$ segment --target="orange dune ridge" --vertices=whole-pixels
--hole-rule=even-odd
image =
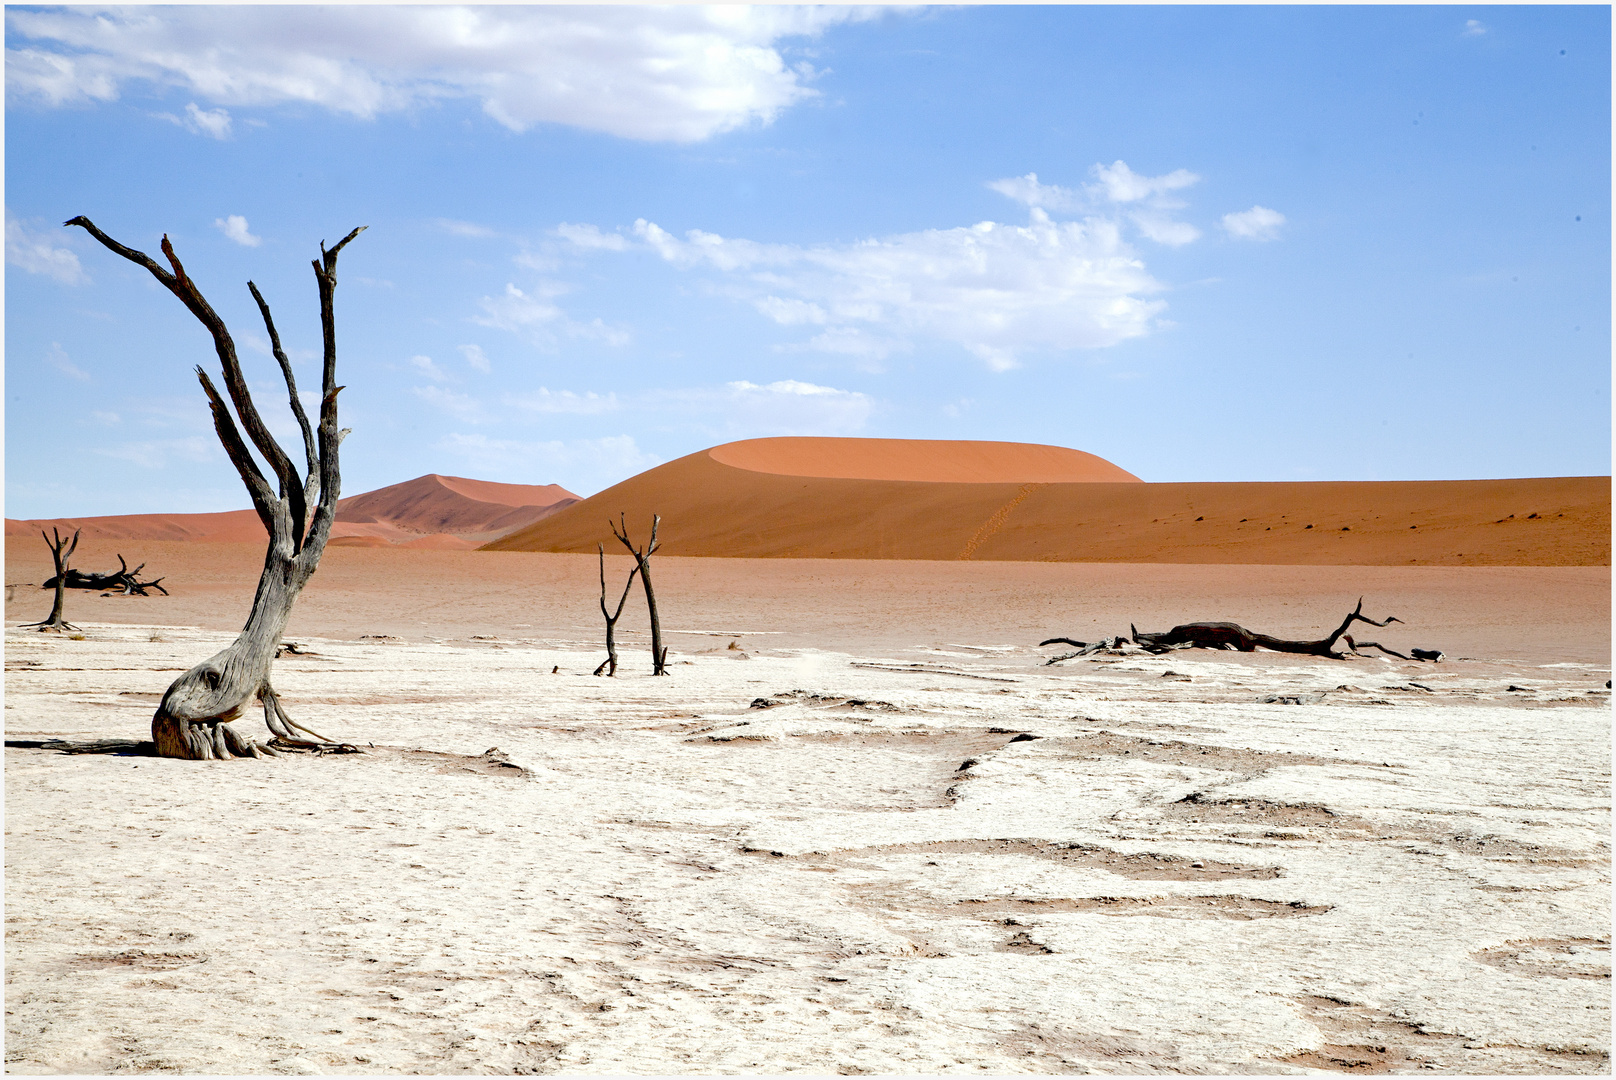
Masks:
[[[653,513],[661,515],[662,553],[685,556],[1324,565],[1438,565],[1597,566],[1610,564],[1610,478],[1590,477],[1450,481],[1216,483],[1146,483],[1102,459],[1075,450],[1031,444],[864,439],[793,438],[750,440],[712,448],[659,466],[485,545],[485,550],[588,553],[612,537],[606,523],[624,512],[634,538],[644,540]]]
[[[557,485],[514,485],[429,474],[417,479],[340,500],[330,542],[337,546],[399,546],[467,550],[538,520],[578,501],[578,497]],[[6,518],[6,536],[35,536],[41,528],[82,529],[85,539],[130,539],[223,543],[264,541],[265,532],[254,510],[202,514],[154,514],[22,521]]]

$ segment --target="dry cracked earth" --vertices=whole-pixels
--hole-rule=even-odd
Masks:
[[[1053,651],[998,644],[923,644],[882,657],[769,647],[767,638],[713,634],[687,649],[672,678],[589,678],[598,656],[587,639],[313,640],[277,661],[276,685],[300,721],[361,748],[363,754],[195,764],[144,756],[143,723],[171,675],[228,637],[199,630],[89,626],[82,641],[7,630],[6,1054],[9,1072],[1002,1073],[1600,1073],[1609,1072],[1609,667],[1458,658],[1439,664],[1207,653],[1104,655],[1045,666]]]

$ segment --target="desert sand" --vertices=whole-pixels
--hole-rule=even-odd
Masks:
[[[602,655],[594,555],[334,547],[299,602],[275,682],[293,716],[364,754],[198,763],[61,750],[93,739],[140,738],[168,681],[227,642],[246,615],[262,546],[85,540],[76,563],[94,568],[118,550],[171,573],[172,597],[68,596],[82,639],[20,629],[50,607],[38,588],[7,589],[7,1058],[10,1072],[1061,1073],[1382,1071],[1544,1074],[1609,1072],[1609,568],[1598,566],[1303,566],[656,558],[653,570],[673,655],[672,677],[650,678],[643,611],[631,597],[622,676],[590,677]],[[1198,651],[1104,654],[1048,666],[1037,642],[1226,617],[1274,634],[1321,637],[1363,594],[1367,613],[1406,620],[1362,635],[1396,648],[1441,647],[1443,664]],[[7,545],[7,582],[42,581],[49,559],[41,543]]]
[[[493,542],[492,549],[586,553],[611,538],[605,523],[623,513],[643,531],[654,514],[662,515],[666,554],[698,556],[1150,563],[1335,565],[1544,566],[1610,565],[1610,477],[1405,482],[1145,483],[1106,461],[1074,450],[1030,444],[798,438],[753,440],[711,448],[647,471]]]
[[[516,485],[429,474],[410,481],[341,499],[331,536],[335,546],[401,546],[456,550],[470,549],[525,526],[578,501],[578,496],[557,485]],[[27,543],[44,529],[81,530],[84,539],[163,540],[208,543],[259,543],[265,529],[251,509],[210,514],[149,514],[27,520],[6,519],[6,536]]]

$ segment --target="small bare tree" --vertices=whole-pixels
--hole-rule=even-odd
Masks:
[[[620,513],[620,523],[608,523],[614,534],[635,558],[648,606],[651,635],[651,646],[653,657],[653,675],[659,676],[667,674],[666,667],[667,649],[662,645],[659,617],[649,569],[649,560],[658,547],[657,533],[660,517],[654,514],[649,541],[643,549],[636,549],[630,540],[624,519],[625,515]]]
[[[48,619],[25,626],[37,628],[40,632],[49,631],[78,630],[63,617],[64,606],[65,584],[68,569],[67,560],[76,548],[80,535],[80,530],[75,530],[71,538],[65,541],[54,526],[51,535],[47,535],[41,530],[42,537],[51,549],[56,572],[54,580],[55,590],[53,607]],[[47,587],[53,583],[47,582]]]
[[[210,331],[239,426],[206,372],[198,366],[196,372],[211,409],[216,433],[246,487],[269,537],[264,566],[247,624],[229,647],[185,672],[168,687],[151,724],[158,755],[191,759],[258,757],[282,749],[303,750],[340,748],[288,717],[270,683],[270,668],[296,598],[316,569],[328,539],[340,493],[339,445],[346,432],[338,429],[334,305],[338,254],[364,227],[356,228],[313,262],[319,297],[324,350],[321,401],[317,435],[301,405],[291,367],[265,301],[251,282],[247,285],[258,305],[303,438],[307,470],[302,475],[268,429],[251,398],[229,330],[186,273],[165,234],[160,247],[172,270],[103,234],[87,217],[79,216],[64,224],[82,227],[109,250],[145,268]],[[260,701],[273,741],[264,747],[228,726],[254,697]],[[241,429],[273,471],[279,489],[271,486],[250,451]],[[319,741],[312,742],[297,735],[299,730]]]
[[[631,570],[614,613],[607,610],[607,599],[603,544],[597,543],[600,565],[600,577],[601,593],[599,603],[605,622],[605,643],[608,654],[607,659],[593,671],[593,675],[600,676],[603,672],[609,677],[614,677],[618,664],[618,660],[615,642],[615,626],[621,614],[633,582],[639,571],[638,563]]]

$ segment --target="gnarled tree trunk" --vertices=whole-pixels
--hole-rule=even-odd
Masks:
[[[345,433],[337,427],[336,345],[333,307],[338,253],[364,229],[357,228],[313,263],[319,293],[324,350],[321,406],[317,430],[311,427],[267,305],[252,282],[247,284],[259,307],[303,437],[306,465],[303,476],[274,438],[253,403],[228,329],[187,275],[165,235],[160,246],[173,271],[164,269],[147,255],[116,242],[82,215],[65,223],[82,227],[111,251],[144,267],[211,332],[235,416],[201,366],[195,369],[211,409],[217,435],[243,481],[269,537],[264,566],[248,621],[233,644],[184,673],[169,686],[153,718],[152,731],[159,756],[205,759],[271,755],[277,750],[343,749],[288,718],[270,682],[270,667],[297,595],[315,571],[328,539],[340,492],[338,447]],[[273,740],[262,746],[228,726],[254,698],[260,702]],[[242,430],[275,475],[276,488],[266,479],[243,437]]]
[[[67,560],[76,548],[81,530],[75,530],[70,540],[64,540],[54,526],[49,537],[41,529],[42,537],[51,549],[56,572],[53,581],[47,582],[46,588],[54,584],[55,592],[52,611],[45,621],[25,625],[45,631],[77,630],[64,617],[65,580],[68,572]]]
[[[638,563],[631,569],[615,611],[607,611],[606,588],[603,545],[598,543],[597,547],[600,561],[600,576],[601,592],[599,604],[605,621],[605,644],[608,655],[606,660],[594,670],[593,674],[599,677],[603,672],[609,677],[614,677],[618,664],[618,658],[615,641],[615,625],[621,615],[627,596],[640,569]]]
[[[657,533],[660,517],[654,514],[649,540],[644,549],[636,549],[629,539],[623,515],[620,514],[621,531],[618,525],[608,522],[614,534],[635,558],[648,606],[653,660],[653,675],[660,676],[666,674],[667,649],[662,645],[659,616],[650,573],[649,560],[658,547]]]

